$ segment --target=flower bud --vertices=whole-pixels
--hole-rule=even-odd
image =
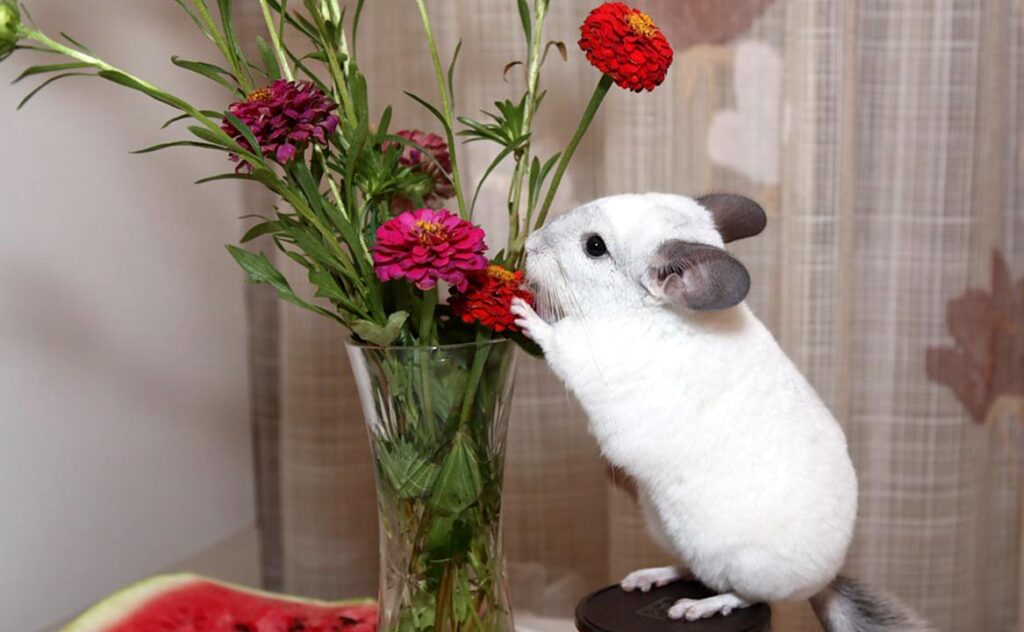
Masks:
[[[20,28],[20,13],[14,0],[0,0],[0,60],[4,59],[12,53],[20,38],[19,30]]]

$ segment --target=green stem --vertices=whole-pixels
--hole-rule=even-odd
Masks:
[[[462,405],[459,422],[460,427],[465,426],[469,419],[476,393],[487,358],[491,349],[491,345],[487,343],[490,337],[486,332],[478,329],[476,339],[477,349],[474,355],[473,362]]]
[[[193,0],[193,4],[196,8],[202,20],[206,25],[217,46],[230,65],[244,92],[248,94],[254,89],[248,73],[244,60],[239,60],[212,17],[204,0]]]
[[[122,74],[137,84],[140,90],[149,96],[178,109],[187,114],[213,132],[231,142],[232,150],[244,154],[248,153],[223,132],[219,123],[214,121],[186,101],[172,95],[137,77],[88,54],[63,45],[53,40],[41,32],[21,26],[18,33],[22,38],[31,39],[42,44],[53,51],[87,64],[100,71]]]
[[[438,299],[438,290],[435,288],[424,292],[423,302],[420,307],[419,336],[420,349],[417,354],[420,360],[419,365],[421,386],[420,391],[423,404],[421,422],[425,428],[429,428],[433,431],[435,414],[432,401],[432,378],[430,358],[432,354],[429,348],[432,344],[432,333],[434,326],[434,314]]]
[[[532,32],[528,57],[527,94],[524,112],[523,133],[531,133],[533,116],[535,112],[543,45],[543,27],[547,12],[547,2],[538,2],[536,8],[535,23]],[[517,240],[521,227],[520,207],[522,192],[522,180],[530,168],[531,142],[529,140],[518,157],[511,184],[509,237],[508,242],[510,246]],[[509,259],[514,259],[514,254],[509,250]],[[528,218],[532,209],[528,209]],[[526,231],[530,230],[527,224]]]
[[[469,218],[457,162],[456,144],[453,132],[454,124],[454,112],[440,59],[436,42],[426,8],[423,0],[416,0],[429,46],[442,104],[442,112],[445,118],[445,130],[447,138],[450,157],[452,182],[456,195],[461,218],[469,220]]]
[[[279,64],[284,75],[287,80],[292,81],[294,78],[287,55],[283,47],[280,35],[278,31],[278,27],[274,22],[271,10],[266,0],[259,0],[263,14]],[[281,9],[283,17],[285,11],[285,7],[283,3]]]
[[[327,55],[331,75],[335,84],[346,115],[352,125],[357,124],[355,110],[349,90],[337,56],[332,47],[329,46],[324,49]]]
[[[433,329],[435,308],[438,302],[438,290],[435,288],[429,291],[425,291],[420,313],[419,329],[421,346],[432,346],[433,342],[431,336]]]
[[[542,206],[533,229],[538,228],[543,225],[552,204],[565,172],[580,142],[584,136],[613,82],[611,76],[604,74],[600,80],[581,119],[574,135],[562,155],[551,182]]]

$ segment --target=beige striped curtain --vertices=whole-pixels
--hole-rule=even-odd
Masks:
[[[929,617],[941,631],[1024,631],[1021,516],[1024,408],[1024,16],[1017,0],[636,0],[662,27],[678,52],[669,80],[652,94],[612,93],[559,194],[561,210],[604,194],[653,190],[693,194],[724,189],[762,200],[770,215],[767,233],[735,248],[754,276],[750,302],[846,427],[861,483],[861,510],[847,572],[901,596]],[[374,593],[376,585],[375,505],[369,454],[340,329],[253,289],[250,294],[251,361],[265,581],[271,587],[330,597]],[[506,536],[516,611],[567,617],[579,597],[637,567],[661,561],[628,495],[611,484],[577,405],[540,362],[521,363],[507,462]],[[519,93],[521,81],[514,70],[504,82],[501,68],[523,55],[513,0],[433,0],[429,4],[438,37],[449,52],[461,37],[464,51],[457,75],[458,108],[467,114]],[[401,93],[436,94],[417,17],[410,0],[369,1],[359,45],[378,109],[393,103],[398,127],[432,129],[432,121]],[[574,48],[578,26],[594,2],[552,0],[547,35],[569,44],[570,61],[550,60],[545,77],[550,90],[535,138],[548,154],[564,143],[599,76]],[[503,234],[506,172],[497,174],[481,201],[485,227],[496,244]],[[776,629],[795,632],[818,630],[805,606],[776,607]],[[461,149],[463,164],[478,176],[494,152],[476,143]],[[248,6],[251,28],[259,29],[254,6]]]

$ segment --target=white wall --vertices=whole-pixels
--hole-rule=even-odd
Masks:
[[[241,198],[237,184],[190,185],[197,178],[232,169],[219,155],[179,149],[151,156],[131,156],[127,152],[174,136],[157,128],[171,113],[166,107],[98,80],[72,78],[54,85],[18,114],[14,107],[34,82],[10,88],[9,83],[31,60],[20,52],[0,66],[0,341],[0,630],[35,630],[64,617],[126,583],[161,569],[241,530],[254,521],[242,276],[222,246],[238,236]],[[170,54],[212,58],[210,48],[172,1],[158,0],[28,0],[34,17],[52,35],[64,30],[127,69],[218,108],[227,95],[169,64]]]

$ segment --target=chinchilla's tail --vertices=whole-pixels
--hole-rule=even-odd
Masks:
[[[894,599],[869,590],[863,584],[840,575],[825,589],[811,598],[811,603],[826,632],[933,632],[932,628],[907,607]]]

